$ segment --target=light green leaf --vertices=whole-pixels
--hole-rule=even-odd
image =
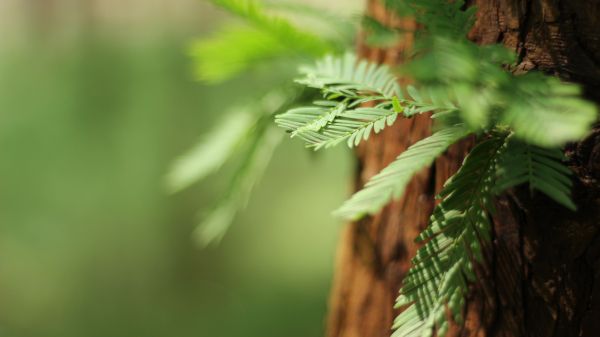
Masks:
[[[214,129],[208,134],[193,148],[175,161],[166,177],[166,183],[167,187],[170,192],[177,192],[204,178],[208,175],[216,171],[225,163],[248,134],[256,122],[256,117],[247,111],[239,110],[237,112],[225,115],[224,120]]]
[[[271,35],[262,31],[240,26],[227,26],[212,37],[195,41],[191,46],[190,53],[195,62],[195,73],[198,80],[213,83],[217,83],[229,79],[250,68],[260,63],[284,56],[293,57],[295,53],[281,43]]]
[[[328,108],[316,106],[292,109],[283,114],[277,115],[275,120],[278,125],[307,143],[307,147],[313,148],[317,150],[331,147],[346,141],[349,147],[357,146],[363,140],[368,138],[372,132],[378,133],[385,127],[393,124],[397,117],[397,113],[393,110],[389,109],[375,108],[357,108],[352,110],[336,111],[340,107]],[[330,119],[332,120],[318,130],[314,130],[314,125]]]
[[[256,29],[270,35],[275,39],[284,44],[290,49],[300,51],[307,55],[320,56],[332,51],[330,43],[311,33],[300,30],[294,26],[288,21],[281,17],[269,14],[260,2],[255,0],[209,0],[213,3],[242,18]]]
[[[397,159],[368,181],[363,189],[356,193],[338,209],[333,213],[337,216],[347,219],[357,219],[367,214],[374,214],[380,210],[392,200],[402,196],[408,183],[415,174],[429,165],[451,145],[469,133],[461,124],[443,129],[409,147],[406,151],[401,154]]]
[[[251,145],[244,154],[241,159],[241,163],[234,176],[227,191],[221,200],[212,211],[205,215],[196,230],[194,236],[197,242],[203,247],[220,241],[234,220],[237,212],[245,207],[253,188],[263,175],[266,168],[275,149],[280,142],[282,137],[279,130],[273,127],[268,127],[254,135],[255,139],[250,141]]]

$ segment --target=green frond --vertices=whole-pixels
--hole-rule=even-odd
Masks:
[[[461,125],[445,128],[414,144],[401,154],[397,159],[368,181],[363,189],[356,193],[333,214],[348,219],[356,219],[367,214],[373,214],[377,212],[393,199],[401,197],[407,185],[415,174],[429,165],[452,144],[465,136],[469,132]]]
[[[245,110],[239,110],[235,113],[227,114],[221,123],[209,133],[203,137],[201,141],[194,147],[174,162],[166,177],[166,181],[167,189],[171,192],[177,192],[204,178],[208,175],[216,171],[232,156],[235,151],[245,140],[246,136],[250,133],[256,122],[257,118],[251,113]]]
[[[297,55],[272,35],[263,31],[241,26],[227,26],[222,30],[209,38],[196,40],[191,44],[190,54],[194,61],[194,71],[198,80],[213,83],[217,83],[231,78],[254,66],[263,62],[286,56],[292,58]]]
[[[269,34],[275,39],[284,44],[291,49],[301,51],[307,55],[320,56],[332,51],[329,42],[311,33],[300,30],[293,25],[287,20],[281,17],[270,14],[259,1],[253,0],[209,0],[214,4],[236,15],[244,20],[255,28]]]
[[[344,15],[338,12],[334,12],[325,8],[313,5],[309,3],[303,3],[291,1],[269,0],[263,1],[265,9],[273,10],[279,13],[285,14],[293,19],[298,19],[295,21],[301,21],[302,26],[309,26],[312,32],[317,31],[319,36],[326,38],[330,37],[329,42],[335,44],[335,50],[345,50],[353,44],[357,30],[358,23],[354,15]]]
[[[215,4],[242,18],[250,26],[230,25],[225,26],[213,36],[193,42],[190,51],[192,57],[196,60],[195,67],[196,77],[200,80],[212,83],[217,83],[231,78],[259,64],[278,59],[287,61],[294,60],[298,62],[309,57],[321,56],[328,52],[337,50],[332,41],[327,41],[316,35],[299,29],[283,18],[272,14],[259,2],[254,0],[210,0]]]
[[[492,208],[491,202],[497,161],[504,150],[506,137],[502,135],[497,135],[478,144],[466,158],[458,172],[446,183],[440,195],[443,200],[435,209],[431,217],[429,227],[416,239],[424,244],[412,261],[413,265],[405,278],[395,307],[406,309],[395,319],[393,337],[421,336],[430,337],[436,332],[437,336],[444,337],[449,323],[447,314],[449,311],[453,320],[461,325],[464,320],[462,314],[470,283],[476,281],[474,263],[484,263],[483,248],[490,240],[491,226],[486,212]]]
[[[498,194],[509,188],[526,183],[533,190],[539,190],[557,202],[570,209],[575,211],[576,207],[571,198],[571,193],[572,183],[570,178],[571,172],[562,162],[564,156],[559,149],[548,149],[535,146],[515,140],[511,140],[508,144],[507,150],[499,162],[498,173],[498,178],[495,189]]]
[[[405,88],[406,95],[397,83],[397,78],[386,65],[380,65],[364,60],[358,60],[354,54],[348,53],[342,56],[335,56],[329,55],[319,60],[312,66],[301,67],[300,72],[305,76],[295,81],[312,88],[321,89],[326,99],[332,101],[341,98],[349,99],[351,107],[370,102],[376,102],[379,106],[394,105],[396,112],[402,112],[407,117],[430,111],[436,114],[442,114],[457,111],[454,96],[449,95],[448,91],[437,87],[426,87],[419,89],[409,85]]]
[[[402,67],[402,71],[408,74],[417,81],[421,87],[434,91],[441,100],[454,107],[453,111],[457,111],[452,115],[473,129],[486,130],[496,119],[496,114],[505,107],[502,104],[508,96],[507,92],[515,89],[510,86],[511,75],[501,68],[502,64],[510,63],[514,57],[510,51],[502,46],[492,46],[480,47],[468,41],[464,42],[455,40],[445,37],[437,37],[428,39],[424,49],[424,53],[411,62]]]
[[[201,247],[206,247],[212,244],[216,244],[220,242],[235,219],[236,214],[238,210],[237,200],[231,199],[226,199],[217,204],[209,213],[201,217],[201,222],[195,229],[193,233],[193,240]]]
[[[471,128],[486,131],[497,125],[507,127],[514,131],[516,137],[529,143],[545,147],[554,147],[561,146],[566,142],[581,139],[589,130],[598,117],[598,111],[595,105],[583,99],[579,87],[539,73],[531,73],[515,76],[504,70],[501,65],[511,65],[514,60],[514,53],[500,45],[494,45],[481,47],[469,41],[455,40],[445,37],[436,37],[428,40],[423,53],[413,61],[402,67],[402,71],[411,75],[423,88],[434,89],[443,100],[455,105],[456,117]],[[416,102],[422,101],[415,97]]]
[[[231,180],[229,187],[220,200],[213,209],[202,217],[201,221],[194,234],[196,241],[203,247],[220,241],[228,229],[235,218],[235,214],[246,205],[247,201],[254,186],[262,176],[271,156],[282,138],[280,133],[275,127],[265,127],[252,134],[252,138],[247,141],[250,143],[245,152],[241,154],[240,164]]]
[[[295,81],[301,84],[314,88],[321,89],[327,94],[351,97],[359,97],[367,94],[389,100],[394,96],[401,95],[397,80],[388,67],[384,65],[380,65],[364,60],[358,60],[354,54],[350,53],[346,53],[343,57],[336,57],[328,55],[318,61],[312,66],[305,66],[300,68],[300,72],[304,77]]]
[[[537,73],[531,73],[521,76],[513,77],[510,90],[505,95],[507,106],[499,121],[506,124],[514,130],[515,136],[529,143],[545,147],[559,147],[570,141],[574,141],[580,139],[587,134],[598,117],[598,110],[594,104],[580,97],[580,88],[574,84],[564,83],[557,79]]]
[[[254,184],[259,180],[269,162],[270,157],[281,138],[279,130],[271,125],[272,116],[276,113],[285,109],[296,97],[296,93],[282,90],[274,90],[256,102],[234,110],[226,114],[222,122],[212,131],[202,138],[201,142],[175,162],[166,177],[167,188],[172,192],[176,192],[187,187],[219,169],[226,163],[234,168],[232,176],[226,189],[215,203],[211,210],[203,210],[204,214],[194,235],[198,243],[204,246],[220,240],[234,219],[237,211],[244,207]]]
[[[305,141],[308,147],[317,150],[334,146],[345,141],[349,147],[357,146],[362,140],[367,140],[372,132],[378,133],[384,128],[394,123],[398,115],[393,109],[373,108],[359,108],[348,110],[346,103],[342,102],[333,106],[314,105],[316,106],[292,109],[283,114],[277,115],[275,121],[279,126],[291,133],[293,137],[297,137]]]

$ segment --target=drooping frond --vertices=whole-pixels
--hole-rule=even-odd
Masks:
[[[328,42],[311,33],[300,30],[283,18],[268,13],[262,4],[256,0],[209,0],[213,3],[240,17],[257,29],[269,34],[280,42],[285,44],[292,49],[302,51],[308,55],[320,56],[332,50]]]
[[[306,142],[308,147],[318,150],[322,148],[328,148],[345,141],[350,148],[357,145],[363,140],[368,139],[372,132],[378,133],[385,127],[394,123],[398,115],[393,109],[376,108],[358,108],[346,111],[346,104],[342,102],[334,106],[316,106],[292,109],[283,114],[277,115],[275,120],[278,125],[291,132],[292,136],[300,138]]]
[[[237,211],[244,207],[254,184],[260,179],[273,151],[281,138],[277,129],[271,125],[272,116],[276,113],[285,110],[296,96],[294,92],[275,90],[253,104],[247,104],[242,108],[238,108],[227,114],[222,122],[211,132],[206,135],[199,144],[176,161],[166,177],[167,188],[172,192],[177,192],[204,178],[209,174],[219,169],[226,163],[235,168],[227,188],[210,210],[202,210],[204,214],[195,234],[198,243],[204,246],[220,240],[234,219]]]
[[[505,146],[505,136],[497,135],[478,144],[467,157],[459,170],[445,185],[440,195],[443,200],[435,209],[431,217],[429,226],[417,239],[424,244],[412,261],[413,265],[404,280],[396,306],[406,308],[395,320],[393,337],[423,336],[430,337],[437,331],[437,336],[444,337],[448,328],[449,312],[453,321],[462,324],[463,320],[462,313],[468,291],[468,283],[476,281],[474,263],[484,263],[483,248],[490,240],[491,227],[489,221],[487,211],[492,209],[491,201],[497,161]]]
[[[557,202],[570,209],[575,211],[576,207],[571,198],[571,193],[572,183],[570,177],[571,173],[570,169],[561,162],[565,157],[559,149],[548,149],[529,144],[516,140],[511,140],[508,144],[506,151],[499,162],[498,175],[498,180],[495,187],[496,192],[500,193],[508,188],[526,183],[533,190],[539,190]]]
[[[263,174],[276,147],[282,138],[280,132],[273,127],[265,127],[255,133],[252,138],[248,140],[250,143],[246,150],[241,156],[241,164],[236,171],[225,194],[223,195],[221,200],[217,203],[214,209],[202,217],[201,221],[194,234],[196,241],[202,246],[206,246],[220,241],[230,226],[238,210],[244,207],[254,186]]]
[[[224,119],[218,126],[205,136],[202,139],[197,145],[174,162],[166,178],[167,189],[172,192],[177,192],[204,178],[208,175],[216,171],[229,159],[251,131],[256,122],[256,117],[246,110],[236,110],[238,111],[226,115]]]
[[[358,23],[353,15],[345,15],[339,12],[335,12],[319,6],[314,6],[308,2],[283,1],[277,0],[263,0],[264,7],[269,10],[274,10],[275,12],[285,14],[301,21],[303,26],[307,26],[313,32],[317,31],[318,35],[328,39],[328,42],[335,44],[335,50],[346,50],[348,46],[352,45],[355,39]]]
[[[462,124],[457,126],[445,128],[414,144],[401,154],[397,159],[368,181],[363,189],[356,193],[335,212],[336,215],[347,219],[356,219],[366,214],[373,214],[377,212],[393,199],[401,197],[412,176],[429,165],[452,144],[462,138],[468,133]]]

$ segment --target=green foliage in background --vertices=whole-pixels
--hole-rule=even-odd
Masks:
[[[189,58],[182,50],[191,36],[209,36],[215,23],[224,22],[225,16],[219,17],[204,4],[182,0],[162,0],[143,5],[134,13],[122,12],[129,1],[102,8],[101,20],[83,8],[98,9],[93,1],[58,0],[47,3],[7,0],[18,5],[0,14],[15,20],[16,28],[3,20],[1,36],[12,35],[14,42],[0,41],[0,173],[1,179],[0,202],[0,337],[249,337],[305,337],[321,335],[338,225],[326,214],[343,199],[349,156],[338,150],[316,160],[298,144],[281,143],[264,174],[269,177],[255,187],[246,211],[236,217],[236,227],[218,249],[199,250],[190,238],[198,208],[223,197],[239,165],[234,157],[217,169],[192,165],[213,175],[174,196],[165,195],[162,179],[171,161],[198,139],[237,137],[257,116],[247,102],[259,105],[265,92],[271,90],[273,74],[264,74],[268,80],[255,81],[248,73],[219,86],[202,85],[190,79]],[[312,190],[328,186],[310,199],[310,215],[295,208]],[[285,134],[267,116],[261,125],[270,125],[272,138],[281,138]],[[241,119],[232,133],[212,133],[211,128],[223,129],[236,118]],[[159,7],[169,15],[148,16]],[[279,104],[277,99],[266,99],[267,108]],[[248,152],[230,142],[229,150]],[[77,27],[63,17],[82,21]],[[187,8],[187,15],[171,10]],[[282,193],[282,186],[295,193]]]
[[[274,89],[262,98],[242,106],[231,108],[231,112],[225,115],[221,124],[178,160],[174,162],[166,180],[168,191],[177,192],[190,186],[222,168],[226,164],[234,167],[229,185],[211,208],[203,210],[200,223],[194,235],[198,243],[203,246],[220,241],[235,218],[236,212],[245,206],[253,186],[259,180],[280,140],[281,133],[275,130],[272,120],[274,116],[288,110],[292,106],[306,102],[315,93],[307,93],[295,86],[285,85],[281,86],[279,82],[291,82],[291,77],[285,71],[277,75],[273,69],[294,69],[302,63],[330,53],[337,53],[344,49],[348,42],[344,37],[352,27],[345,19],[305,5],[297,4],[260,3],[254,0],[211,0],[213,4],[238,17],[242,22],[226,24],[213,36],[193,42],[190,52],[194,59],[197,78],[202,81],[214,84],[228,80],[264,65],[268,68],[268,76],[259,76],[259,81],[272,83]],[[325,22],[329,25],[341,25],[335,29],[347,30],[335,36],[299,28],[290,21],[290,12],[298,13]]]
[[[413,176],[430,165],[451,145],[466,137],[477,138],[477,144],[464,161],[458,172],[445,183],[427,229],[416,240],[423,243],[401,288],[396,307],[404,309],[395,322],[393,336],[445,336],[451,320],[459,324],[464,322],[463,312],[469,284],[477,281],[474,265],[485,263],[484,252],[490,241],[494,197],[511,187],[527,184],[533,193],[542,192],[564,207],[575,210],[576,206],[570,197],[571,179],[560,150],[567,142],[582,139],[598,116],[594,105],[582,99],[578,87],[538,73],[515,76],[509,71],[515,64],[515,54],[499,45],[479,46],[465,39],[474,19],[475,7],[463,11],[464,1],[428,0],[388,0],[387,7],[399,15],[412,15],[423,28],[418,33],[414,60],[394,70],[358,58],[350,53],[343,54],[333,48],[330,54],[312,61],[313,66],[300,66],[301,77],[295,81],[308,89],[267,114],[276,114],[275,123],[316,151],[346,142],[349,147],[356,146],[400,119],[427,113],[433,120],[434,134],[415,143],[386,168],[372,178],[334,213],[340,217],[352,220],[375,214],[391,201],[401,197]],[[271,59],[295,48],[310,56],[320,56],[330,42],[313,38],[270,18],[254,1],[214,1],[262,29],[255,40],[260,47],[252,46],[253,42],[240,43],[236,66],[222,65],[221,71],[214,61],[212,70],[220,75],[208,75],[209,69],[201,70],[207,79],[225,78],[247,68],[258,60]],[[208,59],[236,48],[234,41],[224,34],[221,39],[207,42],[199,64],[209,65]],[[398,39],[398,32],[380,25],[366,17],[363,21],[372,37],[367,41],[379,45]],[[219,216],[220,225],[203,225],[206,240],[221,237],[234,206]],[[414,78],[416,86],[400,87],[394,73]],[[220,166],[232,139],[221,143],[226,147],[213,165]],[[313,97],[318,91],[322,97]]]
[[[298,28],[282,16],[275,15],[269,12],[269,7],[277,8],[277,5],[268,6],[254,0],[210,0],[214,4],[243,19],[245,25],[227,25],[223,27],[212,37],[196,41],[192,45],[190,53],[196,60],[196,75],[200,80],[212,83],[224,81],[262,63],[278,60],[294,58],[302,60],[308,57],[317,57],[333,51],[340,50],[341,42],[323,37],[309,31]],[[306,14],[314,16],[315,11],[310,11]],[[305,6],[297,5],[294,7],[309,8]],[[328,17],[318,16],[324,19]]]

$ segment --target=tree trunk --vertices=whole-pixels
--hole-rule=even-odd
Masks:
[[[451,329],[450,336],[529,336],[533,337],[568,336],[599,336],[600,329],[600,128],[596,127],[590,135],[579,143],[569,144],[565,150],[569,164],[575,173],[573,195],[579,211],[570,212],[541,195],[531,195],[527,189],[516,189],[498,199],[498,211],[493,220],[493,249],[488,269],[480,271],[481,284],[473,287],[467,302],[465,327]],[[456,171],[473,141],[468,140],[454,146],[429,169],[417,175],[410,184],[404,198],[389,205],[379,214],[349,225],[344,231],[339,248],[336,275],[330,301],[327,336],[332,337],[389,337],[393,318],[399,313],[392,308],[403,278],[418,247],[413,240],[426,225],[434,204],[434,195],[439,192],[444,181]],[[476,0],[469,3],[478,7],[477,21],[468,37],[479,44],[502,43],[519,55],[519,65],[513,70],[516,74],[532,70],[540,70],[583,85],[587,99],[600,103],[600,0]],[[356,187],[360,187],[410,145],[429,134],[430,120],[423,116],[399,121],[358,148]],[[402,62],[404,51],[411,45],[411,37],[408,33],[398,46],[384,50],[359,46],[359,52],[364,58],[383,63]],[[393,18],[376,0],[368,0],[367,12],[385,24],[410,28],[415,25],[410,20]]]

